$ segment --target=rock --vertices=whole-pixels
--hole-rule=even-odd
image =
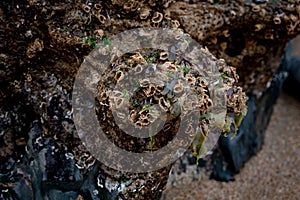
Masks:
[[[220,159],[226,162],[225,166],[222,162],[218,162],[214,165],[213,172],[210,176],[218,180],[227,181],[232,180],[234,174],[239,173],[244,164],[249,158],[257,153],[261,149],[264,142],[264,133],[267,128],[269,121],[273,111],[273,107],[281,91],[282,85],[287,76],[286,70],[276,75],[282,78],[274,78],[270,87],[262,96],[260,99],[256,99],[253,95],[248,101],[248,111],[247,115],[244,119],[239,129],[237,136],[234,136],[234,133],[229,134],[228,137],[221,136],[218,143],[221,151],[220,155],[213,159]],[[218,154],[220,152],[216,151],[214,153]]]
[[[284,90],[291,94],[293,96],[299,99],[300,99],[300,46],[300,36],[298,36],[298,37],[290,42],[285,53],[284,61],[283,61],[289,70],[289,75],[284,85]]]
[[[199,160],[197,165],[191,162],[191,156],[188,151],[186,155],[179,159],[173,168],[168,181],[168,187],[175,186],[178,182],[183,183],[190,182],[194,180],[199,180],[211,178],[221,181],[229,181],[234,180],[234,175],[239,172],[243,166],[251,156],[255,155],[262,147],[264,142],[264,133],[267,128],[271,116],[273,111],[273,107],[282,89],[283,84],[287,77],[288,73],[288,67],[282,62],[281,66],[272,80],[269,86],[259,99],[256,95],[248,94],[249,98],[247,102],[248,107],[248,111],[241,124],[238,130],[238,134],[235,136],[234,132],[229,133],[227,137],[220,136],[218,143],[212,153],[204,158]],[[187,168],[191,168],[188,171]]]
[[[247,89],[260,86],[258,93],[265,88],[267,82],[274,74],[277,68],[269,64],[279,59],[286,42],[299,32],[299,24],[290,24],[289,20],[297,21],[299,14],[299,2],[294,2],[296,6],[291,6],[289,2],[277,1],[257,6],[249,1],[220,1],[219,5],[203,1],[197,4],[175,1],[171,3],[164,1],[136,1],[133,7],[120,1],[100,1],[101,5],[93,2],[88,5],[77,2],[63,1],[59,4],[54,1],[18,1],[1,1],[0,14],[0,35],[1,39],[0,70],[0,142],[5,144],[5,148],[1,149],[0,180],[0,199],[72,199],[80,196],[86,199],[112,199],[116,197],[124,199],[126,197],[115,193],[122,189],[128,199],[147,198],[158,198],[165,186],[170,168],[151,173],[127,175],[125,181],[121,173],[98,170],[98,164],[79,142],[74,133],[74,125],[70,120],[72,113],[70,98],[74,77],[83,59],[104,34],[108,37],[123,30],[139,27],[160,27],[183,28],[218,57],[224,59],[235,67],[239,66],[242,83]],[[238,172],[246,160],[262,147],[263,135],[284,76],[279,75],[260,99],[252,96],[249,101],[250,113],[243,122],[239,135],[232,140],[221,138],[213,154],[199,161],[197,167],[196,160],[189,155],[181,159],[182,166],[177,169],[193,175],[186,178],[200,179],[203,172],[219,180],[231,180],[233,174]],[[263,9],[267,5],[270,11],[264,18],[252,10]],[[277,16],[288,16],[289,19],[277,24],[275,30],[273,18]],[[146,10],[140,17],[138,7]],[[10,139],[9,145],[6,144],[3,136]],[[103,180],[104,185],[98,183],[98,179]]]
[[[19,199],[26,200],[30,200],[34,199],[34,195],[31,187],[29,183],[28,185],[28,181],[27,181],[23,178],[19,180],[14,187],[13,190],[15,193],[17,198]]]
[[[97,163],[88,174],[85,180],[80,189],[81,193],[82,191],[82,196],[87,199],[97,200],[104,199],[115,199],[117,198],[117,194],[115,194],[115,195],[109,192],[105,187],[100,189],[97,183],[97,179],[99,168],[99,163]]]
[[[78,193],[73,191],[70,191],[64,192],[60,190],[59,190],[51,189],[53,190],[49,190],[45,196],[44,200],[76,200],[78,195]]]

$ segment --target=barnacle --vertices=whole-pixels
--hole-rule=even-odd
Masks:
[[[262,17],[266,17],[267,13],[266,9],[262,8],[261,10],[260,8],[259,15]]]
[[[96,160],[93,156],[86,152],[83,153],[77,157],[80,157],[76,159],[77,161],[76,166],[80,169],[89,169],[94,165]]]
[[[130,120],[133,122],[135,122],[137,117],[138,117],[138,113],[134,110],[131,110],[129,116],[130,116]]]
[[[254,31],[258,31],[262,30],[265,26],[264,24],[255,24],[254,29]]]
[[[133,71],[134,69],[135,74],[140,74],[143,70],[143,66],[141,64],[137,64],[134,68]]]
[[[91,7],[85,4],[82,4],[81,7],[86,13],[89,13],[91,9]]]
[[[162,13],[156,12],[155,12],[152,18],[152,22],[154,23],[158,23],[162,21],[163,17]]]
[[[150,83],[147,88],[148,89],[144,89],[144,91],[147,97],[150,97],[154,95],[156,91],[156,86],[155,85]]]
[[[166,10],[164,16],[165,19],[169,20],[173,19],[171,17],[171,15],[170,11]]]
[[[227,46],[227,42],[222,42],[220,45],[220,46],[223,51],[226,50]]]
[[[274,39],[274,35],[271,33],[266,33],[265,35],[265,39],[268,39],[273,40]]]
[[[292,22],[298,22],[299,19],[300,18],[295,15],[291,14],[289,16],[289,20],[290,18]]]
[[[202,87],[206,87],[208,85],[208,81],[204,78],[201,78],[199,81],[199,82]]]
[[[193,110],[199,107],[199,100],[194,96],[188,96],[184,98],[180,97],[183,99],[182,102],[183,100],[182,105],[182,109],[186,111]]]
[[[171,20],[171,27],[175,29],[177,29],[180,25],[179,21],[177,20]]]
[[[128,13],[131,9],[131,3],[130,2],[126,2],[123,6],[123,7]]]
[[[138,120],[135,124],[139,127],[144,127],[150,124],[150,121],[147,119],[142,119]]]
[[[213,103],[211,99],[207,99],[206,102],[206,108],[207,110],[211,108],[213,105]]]
[[[223,31],[224,38],[225,37],[227,38],[230,37],[230,35],[229,30],[227,30]]]
[[[44,47],[43,42],[43,41],[38,38],[34,40],[34,42],[29,45],[27,49],[26,54],[29,58],[33,58],[38,51],[42,51]]]
[[[131,3],[130,10],[132,12],[136,10],[137,10],[137,9],[139,5],[136,1],[135,1]]]
[[[261,9],[260,5],[254,4],[252,6],[252,12],[256,13],[260,11]]]
[[[176,72],[174,71],[178,71],[178,66],[175,65],[175,64],[168,62],[166,62],[163,66],[163,67],[167,67],[167,69],[171,69],[169,70]]]
[[[102,39],[102,38],[104,35],[104,31],[101,29],[97,29],[99,30],[95,30],[94,33],[95,34],[97,38]]]
[[[120,81],[125,78],[123,77],[125,76],[123,71],[120,70],[116,72],[114,78],[116,79],[114,80]]]
[[[180,80],[174,87],[174,93],[177,94],[177,95],[182,93],[184,89],[183,86],[183,85]]]
[[[191,85],[195,85],[196,83],[196,78],[192,76],[187,76],[187,78],[186,78],[189,84]]]
[[[140,16],[139,14],[140,18],[141,19],[145,19],[150,15],[150,11],[152,11],[148,8],[142,8],[140,11]]]
[[[107,99],[108,97],[107,92],[106,91],[102,91],[100,87],[99,89],[98,92],[99,90],[99,95],[97,95],[97,99],[98,97],[100,101],[103,101]]]
[[[169,56],[169,53],[167,52],[161,52],[160,55],[160,59],[163,60],[167,60]]]
[[[170,103],[167,101],[162,97],[160,97],[159,100],[159,105],[163,110],[167,111],[170,107]]]
[[[264,55],[266,52],[267,51],[265,46],[261,45],[260,45],[256,47],[256,52],[259,54]]]
[[[117,108],[123,108],[126,104],[125,105],[126,100],[123,93],[118,91],[113,91],[111,95],[110,96],[110,104],[111,106],[115,106]]]
[[[143,56],[142,56],[138,51],[135,55],[131,56],[131,60],[134,61],[131,63],[146,64],[147,64],[147,62]]]
[[[97,14],[96,16],[100,23],[105,24],[106,20],[106,17],[105,16],[101,14]]]
[[[95,2],[94,7],[97,11],[101,11],[102,9],[102,5],[100,3],[96,3]]]
[[[148,87],[150,85],[150,81],[147,77],[146,79],[143,79],[139,81],[140,86],[143,87]]]
[[[274,19],[273,17],[274,24],[280,24],[281,23],[281,19],[279,17],[275,17]]]

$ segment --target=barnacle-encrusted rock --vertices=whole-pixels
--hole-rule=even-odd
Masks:
[[[71,45],[89,43],[90,40],[85,33],[94,38],[95,36],[88,27],[93,26],[93,30],[98,29],[103,29],[106,35],[115,34],[127,29],[141,27],[162,27],[179,28],[188,33],[195,39],[205,46],[218,58],[223,58],[228,64],[237,68],[237,71],[240,76],[240,84],[244,89],[252,91],[259,97],[274,74],[279,65],[279,60],[283,52],[286,43],[298,34],[300,30],[299,16],[300,8],[299,0],[293,1],[266,1],[258,3],[251,1],[220,1],[217,3],[210,1],[205,2],[201,1],[132,1],[125,3],[118,1],[109,1],[96,4],[90,3],[89,7],[95,12],[84,12],[82,9],[82,4],[74,4],[78,6],[65,5],[66,10],[64,20],[60,21],[54,20],[48,20],[49,31],[53,36],[53,42],[62,45],[68,44]],[[102,9],[96,9],[100,4]],[[60,13],[54,14],[55,16],[59,17]],[[105,10],[110,10],[110,12],[105,12]]]
[[[56,184],[62,187],[67,183],[84,183],[82,187],[66,187],[65,190],[69,190],[72,197],[78,195],[78,199],[83,198],[130,198],[137,199],[141,193],[145,197],[157,197],[164,187],[169,170],[169,166],[157,172],[136,175],[119,173],[114,171],[103,170],[86,149],[78,137],[72,119],[71,93],[73,80],[80,64],[97,42],[104,44],[110,43],[109,37],[124,30],[140,27],[167,27],[178,31],[178,40],[185,32],[205,46],[218,58],[222,58],[234,68],[227,67],[224,61],[218,60],[212,61],[220,64],[220,70],[227,94],[227,112],[239,117],[226,118],[226,125],[224,134],[238,124],[244,112],[245,97],[240,88],[236,86],[238,73],[240,77],[240,85],[245,89],[254,90],[259,95],[275,72],[286,42],[299,33],[299,20],[300,4],[298,0],[290,1],[267,1],[257,4],[253,1],[200,1],[147,0],[126,2],[119,0],[97,1],[45,1],[31,0],[26,2],[14,1],[2,1],[0,11],[0,35],[1,39],[0,70],[1,120],[13,119],[8,126],[1,123],[0,141],[5,137],[14,140],[14,145],[5,143],[1,148],[1,164],[8,165],[7,159],[28,166],[33,163],[34,168],[24,173],[19,169],[17,177],[22,173],[25,181],[24,187],[32,188],[35,198],[50,198],[58,194]],[[163,96],[156,96],[164,89],[142,82],[142,93],[158,102],[160,108],[171,112],[175,118],[178,114],[177,105],[167,101]],[[135,121],[140,127],[152,121],[156,114],[150,112],[149,103],[139,107],[132,106],[130,120]],[[197,91],[202,95],[200,110],[204,112],[212,105],[204,81],[200,81],[192,74],[187,73],[185,77],[190,85],[197,86]],[[211,117],[205,113],[202,117],[202,135],[198,134],[196,142],[191,147],[197,154],[202,151],[200,142],[209,130],[207,124]],[[146,150],[158,148],[159,140],[155,139],[144,145]],[[0,189],[9,197],[14,186],[9,182]],[[99,102],[109,101],[106,92],[99,88],[100,94],[96,97]],[[173,72],[181,69],[177,64],[164,62]],[[124,72],[120,71],[112,80],[121,82]],[[40,186],[45,183],[50,192],[42,193]],[[142,65],[138,65],[133,69],[140,74],[143,69]],[[181,84],[174,86],[176,93],[181,94]],[[163,130],[167,133],[172,127],[168,123]],[[163,62],[166,57],[165,52],[158,56]],[[162,80],[168,76],[162,72],[159,76]],[[132,148],[129,144],[120,142],[121,146]],[[145,62],[137,52],[136,59],[142,59],[138,62]],[[114,135],[116,141],[122,140],[118,135]],[[34,128],[28,137],[30,126]],[[141,103],[133,100],[132,105]],[[102,105],[109,106],[108,102]]]
[[[200,64],[192,63],[183,57],[169,60],[170,52],[153,49],[142,49],[136,52],[132,52],[115,58],[107,69],[101,73],[102,77],[97,84],[96,101],[98,120],[103,131],[112,142],[119,147],[131,152],[140,152],[154,151],[158,150],[164,146],[176,135],[182,113],[186,110],[192,110],[201,113],[200,124],[197,131],[191,122],[184,122],[186,126],[185,134],[196,134],[195,141],[191,144],[191,149],[194,155],[198,157],[206,151],[203,144],[204,140],[210,133],[210,127],[213,122],[222,130],[224,134],[231,131],[232,125],[237,129],[238,125],[235,124],[233,116],[244,116],[246,108],[246,98],[245,93],[241,93],[241,88],[236,85],[238,77],[234,68],[227,66],[224,60],[218,60],[209,53],[207,49],[202,48],[198,51],[192,51],[192,55],[202,58]],[[165,123],[155,136],[151,136],[146,138],[134,137],[124,131],[129,124],[134,124],[133,129],[138,133],[140,128],[146,127],[159,118],[166,119]],[[218,88],[223,90],[227,95],[228,101],[224,102],[228,107],[223,116],[214,116],[210,110],[213,105],[212,97],[210,91]],[[87,57],[82,66],[98,66],[95,58],[105,45],[92,52],[92,57]],[[216,67],[220,74],[218,78],[213,84],[215,88],[211,88],[212,84],[208,79],[209,69]],[[196,98],[183,93],[188,84]],[[119,179],[114,180],[110,180],[112,188],[116,187],[121,184]],[[139,75],[152,72],[153,77],[139,79]],[[128,198],[129,189],[127,187],[118,192]],[[131,167],[135,169],[138,167],[128,159],[127,168]],[[109,176],[120,176],[119,172],[115,172]],[[167,113],[166,116],[162,116],[161,110]],[[159,186],[164,179],[158,180]],[[89,84],[83,78],[83,84]],[[202,67],[208,70],[203,72]],[[157,172],[150,172],[145,174],[151,174]],[[147,195],[154,193],[149,191]],[[135,33],[139,31],[143,30],[137,29]],[[125,86],[120,88],[117,85]],[[135,86],[132,91],[131,86]],[[155,37],[152,41],[156,42]],[[130,78],[135,75],[134,79]],[[145,182],[145,178],[141,181]],[[97,76],[96,72],[92,71]]]
[[[104,75],[105,79],[102,80],[97,87],[99,96],[95,97],[99,100],[98,109],[99,121],[103,122],[102,127],[112,138],[116,144],[131,151],[136,151],[141,152],[147,150],[155,150],[160,148],[165,145],[162,141],[167,141],[176,134],[176,130],[164,128],[161,130],[175,131],[174,133],[170,132],[165,132],[159,136],[154,138],[154,143],[151,148],[143,145],[146,144],[151,144],[150,139],[143,139],[129,138],[121,129],[117,129],[116,126],[106,122],[114,122],[113,107],[117,108],[115,115],[121,119],[119,126],[123,127],[130,123],[134,123],[136,127],[144,127],[152,123],[160,115],[154,106],[158,104],[160,108],[169,113],[165,125],[170,124],[177,124],[178,117],[181,113],[176,113],[175,110],[177,104],[181,105],[188,110],[190,109],[199,110],[203,116],[208,115],[213,104],[209,91],[207,77],[199,70],[197,66],[190,65],[182,60],[168,61],[168,52],[157,52],[157,50],[145,50],[131,55],[125,55],[114,62],[111,69]],[[235,68],[226,66],[224,61],[219,61],[212,57],[212,55],[202,49],[202,53],[206,60],[206,65],[213,64],[217,64],[221,73],[220,81],[222,80],[221,86],[227,94],[227,103],[228,111],[236,115],[245,115],[246,103],[246,97],[241,88],[236,86],[238,77],[236,73]],[[133,94],[125,89],[120,91],[116,89],[110,94],[110,98],[102,98],[103,94],[111,90],[113,86],[124,79],[128,81],[128,77],[142,73],[148,70],[147,64],[153,70],[154,76],[153,81],[148,78],[139,80],[139,84]],[[182,96],[185,89],[185,82],[190,84],[193,91],[198,97],[195,103],[183,104],[186,100],[187,96]],[[215,119],[214,116],[202,118],[201,125],[203,126],[211,124],[210,120]],[[198,141],[200,146],[192,148],[196,157],[203,141]],[[129,101],[129,116],[125,115],[128,101]],[[208,136],[210,130],[206,129],[202,134]],[[125,80],[121,85],[129,84]],[[225,119],[223,119],[223,126],[225,126]],[[132,70],[133,74],[128,73]],[[224,135],[227,129],[224,129]],[[222,119],[220,123],[222,127]],[[228,126],[232,125],[229,122]],[[136,144],[143,144],[140,146]]]
[[[300,30],[300,5],[299,1],[267,1],[257,4],[251,1],[220,1],[219,5],[208,3],[196,3],[176,2],[166,9],[174,19],[178,19],[183,29],[190,34],[201,43],[207,46],[211,52],[219,58],[225,59],[227,63],[237,68],[237,71],[241,78],[240,82],[244,89],[248,89],[252,91],[259,97],[279,66],[279,62],[284,49],[287,42],[298,34]]]

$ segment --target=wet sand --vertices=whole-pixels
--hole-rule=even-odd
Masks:
[[[287,94],[282,93],[276,104],[272,117],[265,136],[265,143],[262,150],[255,156],[249,160],[239,174],[235,176],[235,181],[227,183],[210,180],[200,181],[185,185],[179,185],[165,191],[162,200],[213,199],[241,199],[239,200],[254,199],[278,200],[285,199],[300,199],[300,102]]]

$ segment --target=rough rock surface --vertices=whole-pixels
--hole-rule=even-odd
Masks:
[[[125,174],[121,176],[114,176],[115,172],[108,169],[96,161],[86,150],[74,132],[74,125],[71,120],[72,112],[70,101],[73,80],[81,62],[97,41],[101,41],[104,34],[108,37],[123,30],[136,27],[164,27],[179,28],[195,37],[201,43],[207,46],[216,56],[237,67],[245,89],[252,89],[260,86],[255,93],[260,96],[278,67],[269,65],[279,60],[286,42],[299,32],[299,1],[271,1],[266,4],[256,4],[251,1],[220,1],[218,5],[211,1],[192,1],[188,3],[173,1],[133,1],[125,4],[119,0],[105,1],[67,1],[61,2],[37,0],[31,0],[27,2],[15,0],[13,1],[3,0],[0,9],[0,35],[1,39],[0,50],[0,106],[0,142],[1,146],[0,157],[0,199],[65,199],[75,198],[79,199],[120,198],[157,198],[165,187],[170,167],[148,174]],[[191,17],[206,26],[195,32],[190,22]],[[205,10],[212,11],[217,18],[206,13],[207,20],[193,16],[198,12],[197,17]],[[127,194],[120,192],[125,181]],[[181,11],[182,7],[190,12]],[[156,190],[150,190],[155,186]]]
[[[300,99],[300,36],[298,36],[298,37],[290,42],[285,53],[286,55],[284,59],[284,64],[288,67],[289,71],[289,76],[287,80],[284,85],[284,89],[291,94],[297,98]]]
[[[189,183],[196,180],[204,180],[211,178],[222,181],[229,181],[234,180],[234,175],[240,172],[245,163],[249,158],[257,153],[261,149],[264,142],[264,133],[269,123],[270,118],[273,112],[273,107],[281,91],[282,86],[288,75],[288,67],[282,64],[273,79],[269,87],[258,100],[255,96],[249,94],[250,97],[247,103],[248,111],[241,125],[238,130],[236,137],[233,131],[226,137],[220,136],[218,144],[210,155],[205,158],[201,159],[197,162],[191,159],[190,153],[179,159],[172,169],[172,172],[169,177],[168,184],[169,187],[185,183]]]

